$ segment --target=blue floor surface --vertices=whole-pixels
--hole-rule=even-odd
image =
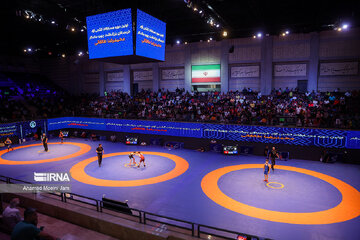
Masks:
[[[156,146],[129,146],[119,143],[102,142],[106,154],[118,152],[141,151],[163,152],[173,154],[183,158],[189,163],[189,169],[180,176],[167,181],[149,185],[130,187],[103,187],[90,185],[71,179],[72,192],[99,199],[104,193],[108,197],[121,201],[128,200],[129,206],[150,212],[193,222],[275,239],[360,239],[360,216],[344,222],[330,224],[310,225],[280,223],[251,217],[234,212],[219,205],[205,195],[201,187],[201,180],[208,173],[221,167],[243,164],[264,164],[264,158],[257,156],[227,156],[217,153],[207,152],[203,153],[187,149],[171,150]],[[284,212],[310,212],[326,210],[334,207],[342,201],[342,196],[338,189],[323,180],[301,173],[276,169],[269,176],[269,181],[281,183],[285,186],[279,190],[267,187],[265,183],[262,169],[244,169],[225,174],[219,180],[218,185],[222,192],[239,202],[259,208]],[[129,159],[127,155],[120,155],[103,159],[103,166],[99,168],[96,160],[85,167],[85,172],[94,178],[113,180],[133,180],[149,178],[164,174],[175,168],[175,162],[167,158],[155,155],[146,155],[146,167],[137,168],[127,166]],[[91,151],[81,156],[60,161],[37,164],[21,165],[0,165],[0,175],[8,176],[26,181],[33,181],[33,172],[69,172],[72,166],[85,159],[96,156],[95,150],[99,142],[84,141],[79,139],[66,140],[88,144],[92,147]],[[277,161],[277,164],[308,169],[334,177],[349,184],[359,191],[360,187],[360,166],[340,163],[328,164],[312,161],[290,159],[289,161]],[[77,152],[79,148],[74,145],[49,145],[50,153],[42,153],[43,147],[39,146],[20,149],[4,154],[1,158],[9,160],[33,160],[59,157]],[[49,142],[57,142],[56,139]],[[140,158],[136,157],[137,163]]]

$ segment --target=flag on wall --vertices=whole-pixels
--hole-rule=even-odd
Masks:
[[[203,83],[220,82],[220,64],[216,64],[218,65],[202,65],[192,66],[192,83]]]

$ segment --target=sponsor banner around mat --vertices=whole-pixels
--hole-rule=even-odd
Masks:
[[[18,122],[6,124],[1,124],[0,127],[0,139],[10,137],[8,138],[16,137],[21,138],[25,138],[34,134],[39,130],[41,132],[47,132],[47,120],[34,120],[32,121]]]
[[[19,123],[12,123],[8,124],[4,124],[0,125],[0,138],[4,138],[8,137],[19,136],[20,133],[19,128]]]
[[[136,120],[116,119],[83,118],[71,117],[66,117],[64,118],[49,119],[48,122],[49,130],[57,130],[67,128],[73,128],[95,130],[122,132],[145,134],[165,135],[172,136],[182,136],[202,138],[201,129],[202,124],[193,123],[173,122],[149,121]]]
[[[304,146],[313,146],[335,148],[342,148],[346,147],[348,131],[319,129],[301,128],[285,128],[275,127],[253,126],[230,125],[210,124],[203,124],[203,138],[230,140],[237,141],[254,142],[278,144],[286,144]],[[360,131],[355,133],[360,135]],[[356,148],[360,148],[359,144]]]
[[[217,65],[204,65],[192,66],[192,83],[203,83],[216,82],[220,82],[220,64],[215,64]]]
[[[276,127],[254,126],[231,125],[213,124],[174,122],[148,121],[142,120],[111,119],[84,118],[69,117],[67,118],[48,119],[48,126],[49,130],[56,130],[68,128],[72,128],[121,132],[144,134],[164,135],[173,136],[202,138],[228,140],[247,142],[255,142],[277,144],[286,144],[304,146],[312,146],[332,148],[349,148],[360,149],[360,131],[351,131],[323,129],[299,128],[284,128]]]

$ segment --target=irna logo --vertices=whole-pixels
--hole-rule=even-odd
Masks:
[[[37,182],[68,182],[70,181],[69,174],[67,173],[38,173],[34,172],[34,180]]]

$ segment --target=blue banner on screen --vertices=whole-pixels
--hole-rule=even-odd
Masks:
[[[4,124],[0,125],[0,139],[9,137],[18,136],[19,136],[20,133],[19,128],[19,123],[12,123],[8,124]]]
[[[45,120],[34,120],[32,121],[21,122],[20,124],[21,126],[20,133],[21,133],[20,136],[21,137],[23,138],[33,134],[39,131],[39,132],[43,133],[47,131],[46,127],[47,121]]]
[[[115,119],[82,118],[72,117],[66,117],[64,118],[48,119],[48,125],[49,131],[53,130],[57,130],[67,128],[74,128],[94,130],[98,130],[120,132],[147,134],[165,135],[174,136],[189,136],[199,138],[201,138],[201,124],[192,123],[172,122],[148,121],[135,120]]]
[[[46,123],[47,125],[47,120],[33,120],[35,121],[15,122],[16,123],[2,124],[0,126],[0,139],[8,137],[13,137],[24,138],[30,135],[32,135],[38,131],[38,129],[42,132],[46,132],[47,128]]]
[[[48,131],[69,128],[78,128],[83,129],[133,133],[142,134],[148,134],[202,138],[228,140],[243,142],[253,142],[277,144],[286,144],[304,146],[313,146],[331,148],[345,148],[360,149],[360,131],[350,131],[325,129],[287,128],[256,126],[229,125],[174,122],[148,121],[136,120],[114,119],[82,118],[72,117],[48,119]]]
[[[139,10],[137,10],[137,17],[136,40],[136,55],[142,56],[158,60],[165,61],[165,47],[166,27],[166,23],[163,22],[155,18],[150,15]]]
[[[120,56],[133,55],[133,41],[132,22],[131,9],[125,9],[121,10],[86,17],[89,55],[89,59]]]

